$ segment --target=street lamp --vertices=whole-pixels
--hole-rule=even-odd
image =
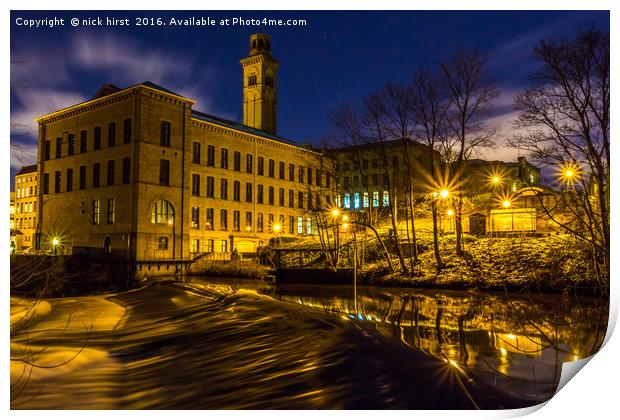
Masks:
[[[59,238],[55,237],[52,239],[53,255],[57,255],[57,247],[59,246],[60,242]]]
[[[452,217],[454,215],[454,211],[451,209],[450,208],[447,212],[448,217]]]
[[[562,183],[566,185],[571,186],[577,181],[580,175],[580,168],[578,164],[574,162],[565,162],[559,169],[559,177]]]
[[[338,208],[334,208],[331,212],[332,217],[336,218],[339,217],[340,213],[340,210]]]
[[[450,194],[448,190],[446,189],[442,189],[439,194],[442,199],[446,199],[449,195]]]
[[[505,208],[507,208],[511,207],[511,201],[506,199],[502,202],[502,206]]]
[[[167,221],[167,224],[172,227],[172,258],[174,261],[176,254],[176,238],[175,229],[176,227],[174,223],[174,217],[170,217]]]

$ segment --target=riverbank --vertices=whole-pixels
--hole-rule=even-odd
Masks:
[[[464,237],[464,256],[457,256],[455,250],[455,238],[452,234],[442,238],[440,246],[443,268],[438,271],[432,245],[432,237],[421,235],[418,240],[419,255],[418,262],[411,267],[411,259],[405,258],[408,273],[401,272],[398,258],[392,252],[391,263],[395,270],[390,272],[388,264],[380,252],[371,245],[364,248],[362,266],[358,273],[358,284],[378,286],[427,288],[450,290],[470,290],[475,289],[495,291],[560,293],[573,293],[589,295],[605,294],[608,290],[597,283],[590,250],[569,235],[557,235],[545,237],[493,238]],[[270,268],[251,261],[231,261],[227,262],[199,262],[188,273],[196,276],[266,279],[272,272]],[[293,276],[298,283],[311,283],[316,281],[318,268],[309,268],[301,269]],[[352,282],[352,272],[344,270],[340,276],[324,276],[343,284]]]
[[[386,262],[377,261],[363,281],[368,284],[392,286],[423,287],[460,290],[467,289],[504,290],[515,292],[536,291],[534,292],[599,294],[603,291],[597,281],[590,251],[575,239],[567,235],[556,235],[545,237],[498,238],[484,238],[466,237],[463,256],[456,256],[454,235],[446,237],[441,245],[441,254],[444,267],[438,271],[431,244],[423,239],[420,246],[419,263],[415,265],[413,273],[389,273]],[[396,268],[398,261],[392,261]]]

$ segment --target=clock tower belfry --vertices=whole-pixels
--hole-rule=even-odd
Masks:
[[[258,33],[250,36],[250,49],[249,56],[240,60],[243,70],[243,124],[276,135],[277,112],[276,114],[277,92],[276,84],[277,78],[278,62],[271,55],[271,38],[268,34]]]

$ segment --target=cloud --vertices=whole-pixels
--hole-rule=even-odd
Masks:
[[[110,83],[123,87],[149,80],[196,101],[198,109],[213,113],[218,111],[211,94],[217,75],[216,66],[200,64],[196,55],[189,56],[175,49],[168,49],[145,44],[131,38],[114,35],[95,36],[81,34],[71,37],[67,45],[49,44],[30,44],[23,42],[11,49],[11,166],[15,167],[36,162],[37,125],[33,119],[59,109],[85,101],[93,95],[97,87],[76,84],[74,80],[99,79],[101,84]],[[91,89],[87,92],[75,91],[76,87]],[[227,118],[236,116],[217,114]]]
[[[10,118],[11,136],[11,166],[15,168],[36,162],[37,125],[34,119],[54,111],[87,100],[85,96],[79,93],[59,89],[13,89],[12,93],[19,105],[13,107]]]
[[[19,48],[12,48],[10,61],[11,63],[11,89],[32,89],[47,88],[70,82],[71,79],[67,63],[63,58],[63,52],[54,45],[43,47],[39,45],[34,46],[26,44],[20,44]]]
[[[109,35],[97,36],[81,34],[73,38],[71,60],[72,64],[84,70],[91,71],[101,71],[110,77],[112,82],[130,84],[150,80],[157,83],[178,79],[184,80],[191,76],[195,63],[193,58],[184,55],[175,50],[162,50],[149,45],[142,44],[130,38]]]

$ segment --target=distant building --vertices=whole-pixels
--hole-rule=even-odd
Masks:
[[[516,162],[490,161],[475,159],[465,161],[462,174],[462,188],[468,192],[463,209],[463,230],[468,233],[497,235],[542,233],[555,230],[557,226],[550,222],[545,209],[551,209],[557,201],[557,194],[540,183],[540,169],[520,156]],[[448,209],[441,212],[443,226],[445,231],[451,232],[455,230],[455,216],[449,201],[443,205]]]
[[[363,212],[372,209],[382,210],[394,205],[398,208],[405,205],[411,187],[414,194],[428,192],[429,188],[430,159],[435,159],[438,168],[440,167],[439,154],[423,144],[410,140],[393,140],[384,142],[377,142],[355,146],[343,147],[328,151],[334,161],[337,184],[336,205],[346,210]]]
[[[38,248],[50,250],[55,238],[62,248],[101,254],[110,253],[135,261],[185,259],[205,254],[251,253],[275,235],[308,235],[314,232],[310,211],[331,205],[333,184],[331,163],[322,153],[302,147],[276,135],[277,62],[271,57],[271,43],[268,34],[257,34],[250,37],[250,56],[241,60],[243,71],[243,125],[192,109],[194,101],[148,81],[122,89],[106,84],[91,100],[39,117],[39,187]]]
[[[20,251],[32,248],[35,243],[35,237],[37,221],[38,191],[38,183],[37,164],[22,167],[17,172],[15,176],[15,195],[13,220],[12,235],[16,251]]]
[[[535,166],[527,161],[525,157],[519,157],[516,162],[490,161],[479,159],[472,159],[464,161],[463,166],[463,174],[464,186],[468,191],[479,194],[503,192],[506,193],[513,193],[525,187],[536,186],[540,186],[540,170]]]
[[[10,195],[10,229],[13,230],[15,225],[14,215],[15,211],[15,192],[11,190]]]

